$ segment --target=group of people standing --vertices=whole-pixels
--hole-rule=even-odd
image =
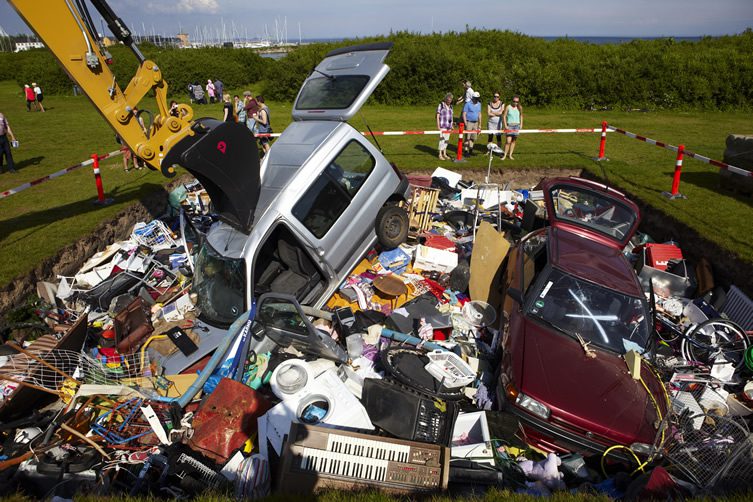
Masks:
[[[188,89],[189,98],[191,103],[201,104],[214,103],[219,102],[223,95],[224,89],[224,84],[221,80],[217,79],[214,81],[208,78],[206,85],[203,86],[197,82],[188,85],[187,89]]]
[[[207,104],[207,96],[210,103],[221,102],[223,106],[223,121],[231,121],[245,124],[255,135],[272,133],[270,113],[262,95],[253,96],[252,91],[244,91],[242,100],[238,95],[232,96],[224,91],[224,83],[218,79],[213,81],[209,78],[205,87],[197,83],[189,84],[188,89],[191,103],[202,104]],[[257,138],[265,154],[270,150],[270,137],[265,136]],[[171,105],[171,113],[177,114],[177,104]]]
[[[42,104],[43,98],[43,94],[42,90],[38,84],[35,82],[30,85],[25,83],[24,90],[26,101],[27,112],[31,112],[32,105],[36,111],[46,112]]]
[[[238,95],[234,95],[232,102],[229,94],[223,94],[223,120],[236,122],[244,124],[257,136],[261,134],[272,134],[271,117],[269,109],[262,95],[257,95],[254,97],[251,91],[244,91],[242,100]],[[257,137],[265,155],[271,147],[270,142],[270,137],[266,136]]]
[[[510,103],[506,104],[501,100],[499,92],[495,92],[492,98],[487,104],[487,129],[494,132],[488,134],[488,143],[492,144],[495,140],[502,152],[501,156],[503,160],[507,158],[514,160],[513,155],[518,135],[523,123],[523,113],[519,96],[514,96]],[[458,98],[455,104],[463,106],[460,119],[464,124],[465,131],[477,131],[481,129],[482,115],[481,94],[473,89],[470,81],[464,80],[464,94]],[[452,93],[447,93],[442,102],[438,104],[436,115],[437,127],[440,131],[438,159],[443,160],[450,160],[446,152],[450,136],[450,131],[454,128],[455,122]],[[474,145],[479,136],[477,132],[466,132],[463,145],[464,154],[469,156],[473,154]],[[503,133],[506,138],[503,150],[501,143]]]

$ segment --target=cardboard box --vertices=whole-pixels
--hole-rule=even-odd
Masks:
[[[416,249],[416,253],[413,268],[424,271],[436,271],[448,273],[455,269],[458,263],[458,255],[453,252],[440,250],[420,245]]]

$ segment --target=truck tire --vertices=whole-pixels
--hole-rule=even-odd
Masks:
[[[375,230],[379,244],[386,250],[394,249],[407,240],[409,229],[409,221],[407,213],[403,208],[393,205],[388,205],[382,207],[377,214],[375,222]]]

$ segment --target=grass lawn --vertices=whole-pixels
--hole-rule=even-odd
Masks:
[[[674,162],[674,153],[613,133],[608,136],[606,151],[610,162],[596,163],[592,159],[597,153],[599,134],[577,134],[525,135],[520,138],[514,161],[494,159],[494,169],[583,168],[601,175],[601,168],[612,183],[629,191],[647,203],[673,216],[753,265],[753,250],[749,244],[753,218],[753,200],[718,192],[716,168],[686,158],[680,190],[689,199],[669,201],[661,196],[661,192],[670,188]],[[151,192],[167,181],[160,173],[147,170],[123,172],[121,158],[103,162],[102,175],[107,196],[115,199],[114,204],[101,208],[90,203],[97,197],[91,168],[83,168],[0,201],[0,285],[5,285],[18,275],[28,272],[41,260],[93,230],[102,221],[111,218],[124,207]],[[0,191],[14,187],[84,160],[94,152],[101,153],[118,149],[113,132],[85,97],[46,96],[46,113],[27,113],[20,89],[10,82],[0,82],[0,109],[7,117],[21,144],[14,152],[18,173],[0,175]],[[618,127],[673,144],[684,143],[685,148],[721,160],[726,135],[730,133],[753,133],[749,114],[708,112],[666,112],[648,113],[567,111],[526,109],[525,128],[574,128],[599,127],[603,119]],[[452,169],[486,169],[488,160],[481,152],[462,165],[436,159],[437,138],[433,136],[377,137],[387,157],[404,170],[432,169],[440,165]],[[435,129],[434,106],[419,107],[370,105],[351,122],[358,130],[366,130],[364,118],[374,131]],[[281,132],[290,120],[290,104],[270,103],[272,122],[275,132]],[[221,105],[198,106],[197,116],[221,116]]]

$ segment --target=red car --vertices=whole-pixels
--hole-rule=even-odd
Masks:
[[[639,208],[620,192],[594,182],[577,178],[556,178],[542,183],[549,225],[527,235],[512,248],[502,277],[505,296],[502,345],[503,355],[497,396],[518,419],[529,443],[547,451],[574,451],[588,455],[599,454],[615,444],[628,446],[638,453],[645,453],[656,437],[658,420],[667,411],[662,383],[644,366],[641,372],[643,382],[632,379],[623,355],[632,348],[641,354],[647,348],[651,332],[651,320],[647,302],[633,269],[621,252],[640,223]]]

